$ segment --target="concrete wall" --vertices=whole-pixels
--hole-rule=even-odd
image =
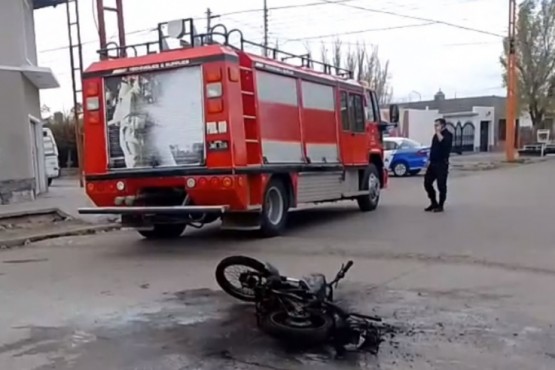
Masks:
[[[474,143],[475,151],[480,151],[481,141],[481,122],[485,121],[489,122],[488,143],[488,151],[492,151],[494,147],[496,142],[495,138],[497,126],[495,120],[495,107],[479,107],[477,106],[472,108],[473,113],[478,114],[474,118],[473,122],[475,126],[475,139]]]
[[[397,128],[390,131],[388,136],[399,136],[409,138],[418,142],[424,145],[430,145],[434,132],[434,120],[443,116],[436,110],[405,109],[401,108],[400,111],[400,121]],[[381,110],[382,118],[386,120],[388,119],[388,114],[387,110]]]
[[[407,120],[406,125],[403,125],[403,135],[424,145],[430,145],[434,134],[434,121],[441,116],[437,110],[426,110],[408,109]]]
[[[0,71],[0,113],[0,126],[2,129],[0,137],[0,175],[0,181],[14,179],[25,179],[33,177],[32,159],[30,150],[27,150],[31,144],[30,126],[28,116],[31,113],[27,107],[23,78],[22,73],[10,71]],[[9,89],[3,88],[10,85]]]
[[[0,34],[4,36],[0,38],[0,48],[3,52],[0,55],[0,65],[5,66],[15,66],[19,67],[25,64],[37,65],[37,55],[34,28],[34,22],[32,6],[30,6],[33,0],[0,0]]]
[[[32,0],[0,0],[0,51],[0,55],[0,204],[11,203],[26,200],[33,199],[37,190],[45,190],[45,179],[35,177],[35,170],[33,162],[33,142],[29,115],[40,118],[40,106],[39,91],[18,69],[25,65],[37,65],[37,57],[34,27]],[[37,148],[39,155],[41,148]]]

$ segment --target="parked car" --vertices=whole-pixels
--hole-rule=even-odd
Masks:
[[[60,175],[59,163],[58,154],[58,148],[54,137],[52,131],[48,128],[43,128],[43,132],[44,152],[45,157],[46,171],[48,186],[50,186],[54,178],[58,178]]]
[[[385,164],[393,174],[395,176],[400,177],[409,175],[413,176],[416,175],[426,168],[429,158],[430,147],[422,145],[422,144],[410,139],[401,137],[383,137],[384,147],[384,156]]]

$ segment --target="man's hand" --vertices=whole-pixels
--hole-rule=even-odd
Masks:
[[[442,132],[442,128],[441,126],[437,126],[436,128],[435,126],[436,135],[438,139],[441,142],[442,141],[444,137],[441,132]]]

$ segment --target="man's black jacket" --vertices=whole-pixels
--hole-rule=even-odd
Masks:
[[[449,130],[445,129],[440,132],[444,139],[440,142],[436,134],[433,136],[429,159],[431,164],[449,164],[449,158],[452,147],[453,136]]]

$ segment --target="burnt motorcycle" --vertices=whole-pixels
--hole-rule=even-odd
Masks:
[[[334,304],[334,290],[354,263],[350,261],[343,265],[333,280],[328,283],[324,274],[311,274],[301,279],[282,276],[274,266],[246,256],[231,256],[221,260],[216,269],[216,280],[220,287],[231,296],[242,301],[254,303],[258,325],[262,331],[276,338],[287,342],[310,345],[328,343],[334,345],[337,351],[366,349],[370,351],[377,351],[384,327],[381,318],[349,312]],[[231,270],[238,270],[236,284],[226,274]]]

